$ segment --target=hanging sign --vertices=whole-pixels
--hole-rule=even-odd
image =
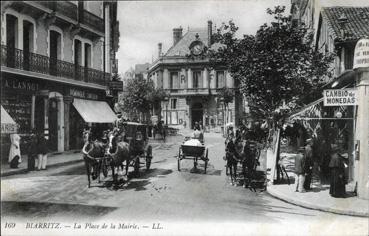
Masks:
[[[362,39],[358,41],[355,47],[354,56],[353,69],[369,67],[369,39]]]
[[[323,94],[324,96],[324,106],[350,106],[357,105],[356,93],[356,89],[351,88],[349,89],[334,89],[324,90]]]

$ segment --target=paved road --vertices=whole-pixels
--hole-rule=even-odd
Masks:
[[[3,178],[1,182],[2,194],[2,230],[9,235],[20,233],[24,229],[29,234],[61,235],[69,232],[78,235],[83,234],[108,235],[147,235],[151,234],[162,235],[188,235],[192,234],[203,235],[243,235],[247,234],[272,235],[368,235],[368,219],[363,218],[343,216],[306,209],[283,202],[273,198],[264,192],[253,192],[240,186],[231,186],[225,174],[224,162],[222,158],[224,151],[223,139],[217,134],[206,134],[205,138],[209,148],[210,163],[207,175],[202,172],[203,163],[200,163],[198,172],[194,170],[192,161],[183,160],[181,173],[177,171],[177,162],[175,156],[178,151],[178,143],[164,144],[154,151],[154,157],[151,170],[146,172],[142,169],[140,178],[133,178],[118,188],[113,188],[109,177],[101,183],[94,182],[92,187],[88,188],[83,163],[50,169],[46,171],[36,172]],[[55,229],[49,228],[57,226],[46,225],[47,229],[38,230],[37,226],[27,223],[56,222],[63,223]],[[5,223],[17,222],[15,229],[5,228]],[[105,222],[107,228],[103,230]]]

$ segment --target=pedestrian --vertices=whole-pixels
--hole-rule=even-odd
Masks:
[[[305,158],[304,153],[305,149],[304,147],[300,147],[298,151],[298,154],[296,154],[295,159],[295,172],[294,170],[295,176],[295,191],[298,192],[305,192],[304,188],[305,174]]]
[[[20,141],[21,139],[19,135],[15,133],[14,134],[10,134],[10,138],[11,144],[9,152],[9,156],[8,160],[10,165],[10,168],[18,168],[18,165],[22,162],[21,158],[20,147]]]
[[[37,154],[38,160],[37,169],[38,171],[42,170],[46,170],[47,166],[47,158],[48,146],[47,141],[44,135],[41,131],[39,131],[37,137]]]
[[[343,158],[339,153],[339,149],[338,145],[334,144],[331,147],[332,152],[331,155],[331,159],[329,164],[330,172],[330,192],[329,192],[332,197],[340,198],[345,197],[346,193],[345,188],[345,168],[343,160]]]
[[[29,145],[28,150],[28,161],[27,165],[28,171],[34,171],[35,169],[35,160],[37,156],[37,136],[35,130],[32,130],[31,132]]]
[[[306,140],[307,144],[305,147],[305,174],[304,189],[307,190],[311,190],[311,185],[313,166],[314,165],[313,158],[313,151],[312,147],[313,141],[312,139],[308,139]]]

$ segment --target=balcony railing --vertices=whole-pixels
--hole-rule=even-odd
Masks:
[[[8,67],[22,70],[35,72],[43,74],[66,78],[75,80],[80,81],[102,85],[106,85],[110,78],[110,74],[97,70],[85,67],[80,66],[75,64],[64,61],[59,60],[38,54],[27,52],[14,48],[8,48],[7,46],[1,45],[1,65]]]
[[[85,10],[83,12],[83,16],[81,20],[81,24],[82,23],[92,28],[96,29],[100,32],[104,32],[104,23],[103,19]]]

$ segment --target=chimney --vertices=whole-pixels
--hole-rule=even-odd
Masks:
[[[173,45],[175,45],[179,42],[182,37],[182,27],[178,27],[180,28],[174,28],[173,31]]]
[[[159,59],[162,55],[162,43],[158,43],[158,57]]]
[[[208,47],[210,48],[212,44],[212,22],[210,19],[208,22]]]

